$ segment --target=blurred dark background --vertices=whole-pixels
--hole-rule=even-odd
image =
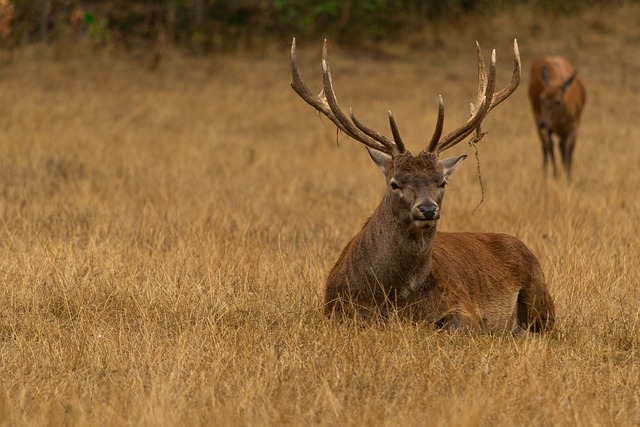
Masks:
[[[507,12],[513,8],[527,7],[533,14],[548,15],[564,15],[576,13],[588,7],[608,7],[622,4],[625,0],[135,0],[0,0],[0,48],[11,49],[30,43],[50,43],[82,40],[95,46],[128,49],[142,48],[159,44],[177,47],[197,53],[257,48],[272,40],[290,40],[292,35],[304,38],[316,38],[331,37],[336,43],[354,46],[365,44],[374,45],[380,41],[398,39],[428,25],[457,21],[463,16],[496,12]]]

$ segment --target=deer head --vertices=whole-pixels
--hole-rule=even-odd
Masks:
[[[406,148],[393,115],[389,110],[388,115],[391,130],[393,137],[389,138],[370,128],[358,120],[350,108],[348,117],[340,108],[333,88],[326,39],[323,46],[322,64],[323,88],[317,96],[313,94],[302,79],[296,62],[296,42],[293,38],[291,50],[292,87],[300,97],[331,120],[345,134],[365,145],[372,159],[384,174],[387,184],[385,200],[389,202],[395,218],[402,224],[414,231],[422,231],[434,228],[439,218],[446,182],[466,156],[439,160],[439,154],[457,144],[475,131],[475,141],[482,139],[481,123],[490,111],[507,98],[519,86],[521,66],[517,41],[514,39],[514,62],[512,78],[509,84],[502,90],[495,92],[496,59],[495,49],[492,53],[490,65],[487,71],[480,47],[477,43],[478,71],[477,97],[471,105],[470,118],[461,126],[442,137],[444,117],[443,99],[439,97],[438,117],[433,135],[426,148],[414,157]]]
[[[553,82],[549,76],[549,71],[547,67],[543,67],[540,72],[540,80],[544,86],[539,94],[538,102],[541,113],[537,124],[539,129],[551,129],[559,125],[563,116],[562,112],[565,107],[565,93],[575,80],[578,73],[574,70],[568,78],[560,82]]]

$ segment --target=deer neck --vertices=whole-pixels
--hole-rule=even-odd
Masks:
[[[362,232],[366,246],[370,252],[369,257],[376,263],[371,266],[382,271],[377,274],[384,275],[386,271],[397,279],[401,277],[407,280],[414,280],[418,276],[427,275],[431,269],[431,257],[433,242],[436,231],[436,227],[426,230],[411,230],[406,223],[395,216],[390,203],[383,200],[367,223],[363,228]]]
[[[381,284],[386,294],[400,306],[409,303],[426,283],[428,277],[431,273],[432,262],[431,258],[433,241],[435,234],[435,227],[428,230],[409,232],[407,225],[394,216],[391,207],[383,200],[361,231],[357,245],[360,259],[364,265],[364,274],[369,277],[368,282]]]

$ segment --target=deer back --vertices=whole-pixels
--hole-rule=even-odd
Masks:
[[[518,299],[522,297],[523,289],[533,294],[533,299],[549,304],[546,290],[544,277],[537,258],[521,241],[510,235],[495,233],[456,233],[438,232],[435,237],[432,254],[432,275],[414,304],[422,318],[430,314],[429,320],[437,323],[451,313],[459,311],[471,322],[469,328],[487,331],[514,330],[519,324],[527,321],[518,322],[516,310]],[[547,325],[553,320],[545,319],[543,323]]]

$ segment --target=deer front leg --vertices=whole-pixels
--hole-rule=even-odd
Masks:
[[[553,141],[552,134],[550,130],[546,128],[541,128],[538,132],[541,143],[543,156],[543,170],[546,176],[548,161],[550,159],[553,171],[553,176],[557,178],[558,173],[555,160],[555,156],[553,148]]]
[[[452,309],[444,316],[435,323],[435,324],[438,329],[453,330],[459,330],[465,332],[477,332],[481,331],[480,324],[476,316],[462,309]]]
[[[565,136],[560,140],[560,148],[562,156],[563,164],[566,174],[567,179],[570,183],[571,181],[572,159],[575,146],[576,138],[576,130],[574,129]]]

